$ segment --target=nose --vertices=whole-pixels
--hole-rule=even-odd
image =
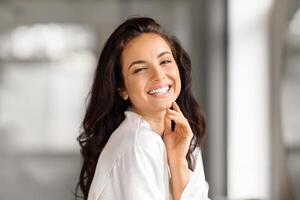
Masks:
[[[152,72],[153,76],[152,76],[154,81],[160,81],[166,78],[166,76],[165,71],[160,67],[162,66],[155,66],[152,68]]]

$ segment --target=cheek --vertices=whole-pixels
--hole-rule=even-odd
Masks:
[[[131,78],[129,81],[128,79],[126,85],[129,96],[133,97],[135,96],[139,96],[144,90],[144,81],[140,78],[136,77],[138,78]]]
[[[175,93],[178,95],[180,94],[181,90],[181,85],[180,76],[179,78],[176,84],[177,84]]]
[[[179,71],[178,71],[173,75],[176,77],[175,80],[175,93],[178,97],[179,96],[181,89],[181,81]]]
[[[180,93],[181,87],[181,82],[180,75],[178,67],[177,67],[171,71],[171,73],[176,85],[176,92],[178,89]]]

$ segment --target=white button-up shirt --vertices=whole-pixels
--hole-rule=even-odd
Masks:
[[[152,130],[150,124],[144,120],[141,116],[134,112],[129,110],[125,112],[125,119],[116,130],[112,134],[100,155],[91,186],[89,191],[88,200],[168,200],[172,199],[170,189],[170,174],[165,146],[160,135]],[[195,151],[196,165],[194,171],[190,171],[191,175],[189,180],[181,196],[181,200],[208,200],[208,185],[205,180],[201,152],[199,149]]]

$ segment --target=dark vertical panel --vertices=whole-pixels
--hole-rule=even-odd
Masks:
[[[204,7],[204,35],[203,54],[204,72],[205,76],[204,80],[206,84],[204,93],[205,99],[205,105],[207,116],[208,125],[207,130],[206,143],[204,151],[204,155],[206,174],[207,179],[210,185],[210,197],[213,199],[226,196],[227,191],[226,184],[226,105],[226,83],[227,53],[226,55],[227,47],[227,1],[213,0],[206,0],[203,5]]]
[[[204,106],[205,102],[205,90],[206,86],[205,75],[205,64],[204,59],[205,61],[204,51],[205,53],[204,44],[205,40],[204,33],[205,28],[204,3],[205,0],[193,0],[191,8],[192,9],[191,14],[191,20],[192,26],[191,35],[193,43],[192,49],[191,49],[192,71],[192,80],[193,92],[198,101]]]
[[[272,163],[271,167],[272,173],[271,177],[272,189],[272,199],[277,200],[286,199],[293,200],[297,199],[297,192],[299,195],[299,190],[297,190],[297,181],[295,181],[296,185],[293,185],[293,180],[298,180],[295,171],[290,171],[293,167],[290,161],[291,152],[287,151],[286,141],[284,135],[287,134],[286,124],[284,123],[287,119],[284,120],[285,114],[287,112],[285,104],[285,98],[288,99],[288,93],[285,93],[286,87],[288,77],[287,72],[288,68],[289,44],[285,43],[289,39],[283,40],[285,35],[289,38],[288,22],[289,24],[293,15],[300,7],[300,2],[290,0],[282,1],[278,0],[274,0],[272,11],[270,15],[270,36],[271,64],[270,75],[271,79],[270,101],[271,113],[270,111],[271,125],[271,131],[272,135],[271,140],[272,143],[271,148]],[[297,165],[296,157],[294,157],[293,164]],[[292,116],[292,112],[287,115]],[[298,155],[296,153],[292,156]],[[285,94],[284,98],[281,97]]]

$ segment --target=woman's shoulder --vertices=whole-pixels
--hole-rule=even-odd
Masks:
[[[99,157],[91,188],[92,193],[99,193],[103,188],[112,170],[116,170],[116,167],[126,167],[129,163],[131,168],[135,161],[138,162],[143,161],[154,164],[160,168],[162,168],[166,161],[166,154],[164,145],[162,140],[158,134],[152,131],[151,127],[138,115],[131,111],[126,111],[124,121],[120,125],[112,134],[104,148],[101,153]],[[138,163],[139,166],[141,163]]]
[[[165,149],[164,144],[161,137],[157,133],[153,132],[149,124],[139,115],[132,111],[126,111],[124,121],[120,125],[112,134],[100,155],[99,159],[102,165],[111,165],[119,159],[125,155],[136,153],[141,151],[132,151],[135,149],[141,149],[150,152],[154,156],[159,157],[163,157],[165,153]]]

